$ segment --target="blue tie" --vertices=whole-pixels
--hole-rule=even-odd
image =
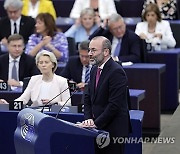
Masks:
[[[89,65],[86,66],[85,79],[85,83],[88,83],[90,78],[90,69]]]
[[[120,40],[119,38],[118,43],[115,49],[114,56],[114,57],[118,57],[120,52],[121,46],[121,38]]]

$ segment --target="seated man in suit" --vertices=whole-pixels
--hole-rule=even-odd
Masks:
[[[74,56],[70,57],[68,62],[66,66],[62,71],[60,74],[62,76],[77,83],[77,87],[78,87],[83,89],[85,85],[86,85],[89,80],[90,69],[93,66],[89,65],[89,60],[88,51],[89,41],[84,41],[80,43],[78,48],[79,52],[79,54],[78,56]]]
[[[8,83],[8,84],[11,88],[11,90],[16,90],[18,87],[18,89],[23,86],[23,82],[22,82],[25,77],[31,77],[32,75],[39,74],[39,72],[36,66],[34,58],[28,55],[27,55],[23,52],[24,46],[24,40],[22,36],[18,34],[14,34],[8,37],[8,48],[9,54],[7,53],[0,56],[0,81],[4,81]]]
[[[7,52],[7,38],[11,35],[17,33],[22,35],[25,41],[25,43],[27,42],[29,37],[34,31],[35,21],[32,17],[24,16],[21,14],[23,5],[23,2],[20,0],[5,0],[4,4],[4,8],[6,11],[8,16],[0,19],[0,28],[1,26],[0,32],[1,50],[3,52]]]
[[[112,55],[113,59],[118,61],[118,60],[122,62],[129,62],[129,61],[134,63],[142,61],[140,59],[140,49],[141,51],[140,44],[140,38],[134,32],[127,29],[123,19],[119,14],[112,14],[109,19],[108,22],[107,28],[104,27],[106,27],[105,25],[98,28],[90,37],[90,39],[91,39],[96,36],[104,36],[110,40],[112,44]]]

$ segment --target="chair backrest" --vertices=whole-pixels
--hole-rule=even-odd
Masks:
[[[140,39],[140,48],[141,46],[140,57],[142,63],[148,62],[147,61],[147,45],[145,41],[146,40]]]
[[[30,79],[31,79],[31,77],[27,77],[23,79],[23,87],[22,92],[23,90],[23,93],[26,88],[28,84]]]
[[[178,21],[170,21],[170,25],[172,30],[173,35],[176,41],[176,46],[174,47],[179,48],[180,48],[180,36],[178,32],[180,28],[180,20],[176,20]]]
[[[123,17],[140,17],[142,12],[144,1],[145,0],[118,0],[120,1],[115,1],[115,4],[117,12]]]
[[[69,52],[69,56],[72,56],[77,54],[76,46],[75,39],[71,37],[67,37],[68,45]]]

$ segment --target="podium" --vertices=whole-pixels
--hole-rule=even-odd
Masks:
[[[70,154],[75,153],[82,154],[86,153],[87,154],[93,154],[94,150],[95,138],[99,133],[98,131],[91,130],[83,128],[80,128],[76,126],[72,123],[52,117],[53,116],[46,115],[38,111],[28,108],[27,108],[20,111],[17,118],[17,127],[14,134],[14,141],[16,152],[18,154],[25,154],[23,153],[30,154]]]

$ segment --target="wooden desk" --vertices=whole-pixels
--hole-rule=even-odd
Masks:
[[[149,63],[162,63],[166,64],[166,71],[164,79],[165,81],[165,86],[163,87],[164,91],[164,93],[162,96],[161,106],[161,110],[175,110],[179,104],[179,97],[178,93],[179,89],[179,68],[180,52],[180,48],[175,48],[177,49],[170,49],[168,50],[151,52],[147,54],[147,59]]]
[[[134,64],[130,66],[124,66],[124,68],[128,78],[128,85],[130,89],[142,89],[146,91],[146,96],[144,100],[143,99],[141,104],[140,102],[140,110],[143,110],[145,113],[143,123],[143,133],[146,134],[151,134],[158,135],[160,131],[160,117],[161,91],[161,77],[162,75],[165,71],[165,64]]]

